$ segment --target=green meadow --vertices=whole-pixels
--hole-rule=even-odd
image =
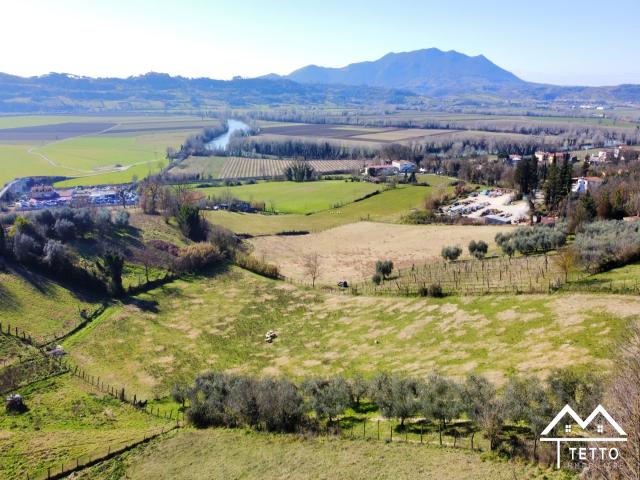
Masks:
[[[382,480],[404,478],[454,478],[460,480],[510,480],[523,478],[551,480],[573,478],[564,473],[519,462],[505,462],[485,461],[479,453],[460,449],[435,447],[399,441],[390,443],[339,438],[306,438],[301,436],[268,434],[237,430],[215,429],[204,431],[187,430],[175,433],[165,440],[135,450],[88,471],[88,478],[105,479],[115,478],[167,480],[177,478],[200,480],[239,478],[256,478],[271,480],[287,478],[340,479],[351,480],[369,478]]]
[[[4,459],[0,464],[0,477],[8,479],[46,476],[48,467],[58,472],[63,464],[68,468],[76,463],[86,461],[89,456],[105,455],[109,449],[114,450],[170,427],[170,422],[143,413],[96,389],[69,374],[65,374],[40,381],[20,390],[29,411],[19,415],[0,412],[0,455]]]
[[[337,226],[364,220],[387,222],[396,222],[411,209],[420,208],[428,195],[440,190],[451,191],[452,187],[447,186],[451,178],[428,175],[429,186],[400,185],[364,200],[306,215],[300,214],[247,214],[222,211],[209,211],[204,213],[210,222],[222,225],[237,233],[243,233],[255,235],[269,235],[284,231],[303,230],[314,232],[321,231]],[[351,184],[338,181],[335,188],[342,188]],[[309,190],[308,184],[304,184],[300,187],[303,192]],[[275,191],[279,184],[267,184],[271,188]],[[295,202],[294,197],[288,197],[286,201]]]
[[[327,180],[312,182],[261,182],[251,185],[246,185],[226,187],[215,187],[198,190],[206,195],[219,197],[227,192],[240,200],[264,202],[267,209],[283,213],[307,214],[330,209],[353,201],[382,188],[375,184],[363,182],[349,182],[338,180]]]
[[[612,347],[627,324],[640,318],[640,299],[630,298],[618,303],[615,296],[569,294],[550,299],[542,295],[459,297],[432,299],[381,297],[355,297],[320,292],[262,278],[235,268],[213,276],[184,279],[114,305],[81,332],[65,342],[65,347],[79,365],[110,383],[126,385],[141,398],[159,398],[168,395],[174,383],[191,379],[199,372],[211,369],[262,375],[282,375],[293,378],[341,373],[348,376],[357,373],[371,375],[380,370],[404,371],[421,377],[436,371],[459,378],[472,371],[482,373],[501,384],[509,374],[525,373],[543,376],[554,367],[598,365],[608,370]],[[278,339],[272,344],[264,343],[264,333],[272,329],[278,331]]]

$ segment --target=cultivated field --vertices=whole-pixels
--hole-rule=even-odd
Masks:
[[[462,376],[471,371],[482,373],[501,384],[507,375],[521,372],[544,376],[551,369],[569,365],[608,369],[613,346],[628,323],[640,319],[640,299],[626,296],[576,294],[462,297],[438,299],[366,297],[324,293],[264,279],[234,268],[217,276],[178,281],[109,308],[101,317],[63,344],[65,348],[79,365],[110,384],[126,386],[141,399],[167,396],[175,382],[191,380],[198,372],[211,369],[266,375],[284,375],[294,378],[317,375],[362,373],[369,376],[380,370],[403,371],[423,377],[436,370],[448,375]],[[270,329],[276,330],[279,336],[273,344],[264,343],[264,333]]]
[[[225,179],[248,178],[266,178],[276,176],[282,176],[285,168],[293,163],[291,160],[274,159],[258,159],[239,157],[229,157],[220,171],[220,178]],[[319,173],[349,172],[355,170],[360,171],[365,166],[366,162],[359,160],[311,160],[307,162]]]
[[[307,439],[294,436],[265,434],[218,429],[209,431],[186,431],[177,433],[166,441],[138,449],[125,456],[88,472],[90,478],[107,478],[122,471],[131,480],[152,478],[159,479],[189,478],[195,480],[241,478],[279,479],[286,478],[305,478],[322,479],[339,478],[348,480],[365,478],[388,479],[421,478],[425,479],[448,478],[467,480],[482,478],[487,480],[540,479],[561,478],[556,472],[518,463],[483,462],[479,454],[457,449],[447,449],[399,443],[372,442],[334,438]]]
[[[243,200],[264,202],[267,210],[285,213],[291,213],[306,214],[326,210],[350,203],[382,188],[375,184],[364,182],[348,182],[337,180],[330,181],[302,182],[263,182],[254,184],[229,187],[214,187],[197,190],[208,196],[215,196],[219,197],[226,193]]]
[[[492,250],[496,248],[494,238],[497,233],[507,231],[511,227],[499,226],[454,226],[432,225],[399,225],[368,222],[358,222],[303,236],[267,236],[250,239],[255,255],[279,266],[283,275],[297,280],[310,281],[305,272],[304,263],[304,255],[310,253],[318,253],[320,261],[320,274],[318,282],[333,285],[343,279],[353,282],[371,277],[375,271],[375,261],[383,259],[390,259],[398,269],[409,269],[413,266],[420,267],[426,263],[443,262],[440,254],[443,246],[458,245],[464,249],[463,259],[469,257],[466,247],[471,240],[483,240],[489,244]]]
[[[281,177],[286,167],[292,164],[292,160],[280,159],[268,159],[237,157],[213,157],[190,157],[170,169],[169,173],[174,176],[187,175],[199,175],[201,179],[237,179]],[[367,162],[360,160],[309,160],[308,163],[319,173],[327,173],[361,171]]]
[[[0,117],[0,185],[19,176],[40,175],[79,177],[59,184],[65,186],[130,182],[133,177],[141,178],[166,165],[165,153],[168,146],[178,148],[189,134],[198,133],[206,126],[219,125],[219,120],[205,120],[192,117],[147,117],[141,116],[119,117],[93,117],[54,116],[50,117]]]

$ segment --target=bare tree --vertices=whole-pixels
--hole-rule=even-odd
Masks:
[[[317,252],[311,252],[313,253],[306,254],[303,258],[303,264],[304,270],[306,275],[310,277],[312,281],[312,287],[315,287],[315,283],[320,273],[320,260],[319,256]]]

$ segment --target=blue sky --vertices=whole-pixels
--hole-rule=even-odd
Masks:
[[[640,14],[640,1],[547,0],[527,1],[478,0],[474,1],[446,0],[435,1],[381,0],[215,1],[195,0],[167,1],[135,0],[3,0],[0,4],[0,17],[5,20],[0,31],[0,72],[33,75],[53,71],[95,76],[125,76],[153,71],[190,76],[206,76],[226,79],[235,75],[254,76],[274,72],[283,74],[310,63],[326,66],[342,66],[353,62],[375,59],[391,51],[399,52],[432,47],[474,55],[483,54],[495,63],[527,80],[550,83],[596,85],[640,82],[640,35],[637,24]]]

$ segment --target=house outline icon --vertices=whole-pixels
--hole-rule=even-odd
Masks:
[[[557,469],[560,469],[561,460],[560,455],[560,444],[563,442],[627,442],[627,434],[600,403],[587,418],[583,420],[567,403],[556,416],[541,433],[540,441],[549,442],[556,442],[557,446]],[[615,437],[549,437],[547,436],[567,414],[576,422],[581,429],[585,430],[598,415],[602,415],[607,421],[612,426],[619,436]]]

